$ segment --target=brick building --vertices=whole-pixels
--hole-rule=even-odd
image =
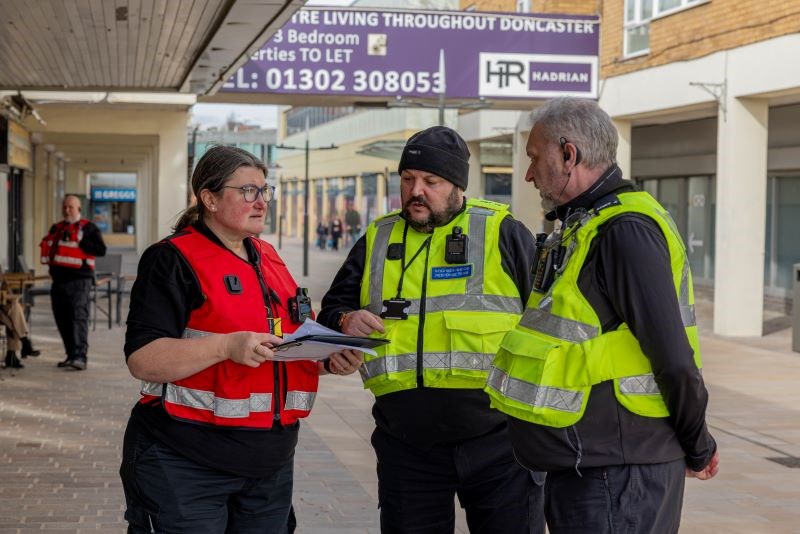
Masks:
[[[794,58],[800,47],[800,1],[710,0],[630,0],[590,1],[485,0],[461,2],[461,8],[485,11],[520,11],[599,15],[601,19],[600,74],[600,105],[614,118],[621,135],[618,160],[626,175],[657,197],[671,212],[686,242],[698,290],[714,299],[714,331],[722,335],[762,336],[766,309],[787,313],[794,281],[793,264],[800,263],[800,243],[792,229],[800,226],[800,63]],[[518,121],[514,139],[514,199],[534,200],[518,180],[527,164],[521,147],[530,128],[524,113]]]

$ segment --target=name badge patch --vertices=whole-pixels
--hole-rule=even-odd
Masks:
[[[467,278],[472,276],[473,267],[472,263],[467,265],[463,265],[440,267],[434,267],[431,271],[431,278],[434,280],[455,279],[460,278]]]

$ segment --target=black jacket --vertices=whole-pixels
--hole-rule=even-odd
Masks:
[[[488,396],[481,390],[427,388],[419,388],[378,396],[372,412],[378,427],[395,437],[418,447],[427,448],[436,444],[453,443],[485,434],[505,423],[505,416],[497,411],[490,409]],[[322,308],[317,319],[321,324],[336,329],[339,313],[360,309],[360,287],[366,262],[366,237],[361,237],[353,247],[322,301]],[[531,263],[535,248],[535,243],[529,230],[521,223],[507,216],[501,223],[499,241],[503,268],[516,283],[523,305],[527,300],[531,287]]]
[[[518,459],[529,469],[551,471],[582,466],[591,467],[612,465],[661,463],[685,457],[688,466],[697,471],[707,465],[717,447],[705,424],[707,392],[700,374],[693,361],[693,350],[689,344],[681,318],[671,272],[667,242],[656,222],[639,214],[623,214],[605,223],[592,243],[578,280],[578,287],[598,315],[604,332],[616,330],[623,322],[627,324],[651,362],[656,379],[670,412],[669,418],[652,418],[635,415],[624,408],[616,401],[611,380],[592,387],[584,417],[576,424],[562,429],[536,425],[510,417],[510,433]],[[613,165],[589,190],[557,209],[555,215],[562,220],[576,208],[589,209],[608,195],[633,190],[632,184],[622,179],[622,172]]]

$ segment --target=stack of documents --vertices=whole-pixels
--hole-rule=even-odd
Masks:
[[[303,360],[319,360],[324,359],[334,353],[349,349],[361,351],[373,355],[377,355],[373,348],[389,343],[389,340],[385,339],[355,336],[349,336],[325,327],[308,317],[301,326],[294,332],[283,337],[284,342],[272,348],[274,355],[273,359],[282,361]]]

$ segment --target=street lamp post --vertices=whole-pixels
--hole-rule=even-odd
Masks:
[[[304,150],[305,156],[304,196],[303,231],[303,277],[308,276],[309,227],[309,188],[310,186],[309,173],[310,150],[329,150],[339,148],[333,144],[329,146],[317,147],[311,148],[309,140],[309,121],[307,116],[305,128],[306,135],[304,147],[287,146],[282,144],[277,146],[278,149],[291,150]]]

